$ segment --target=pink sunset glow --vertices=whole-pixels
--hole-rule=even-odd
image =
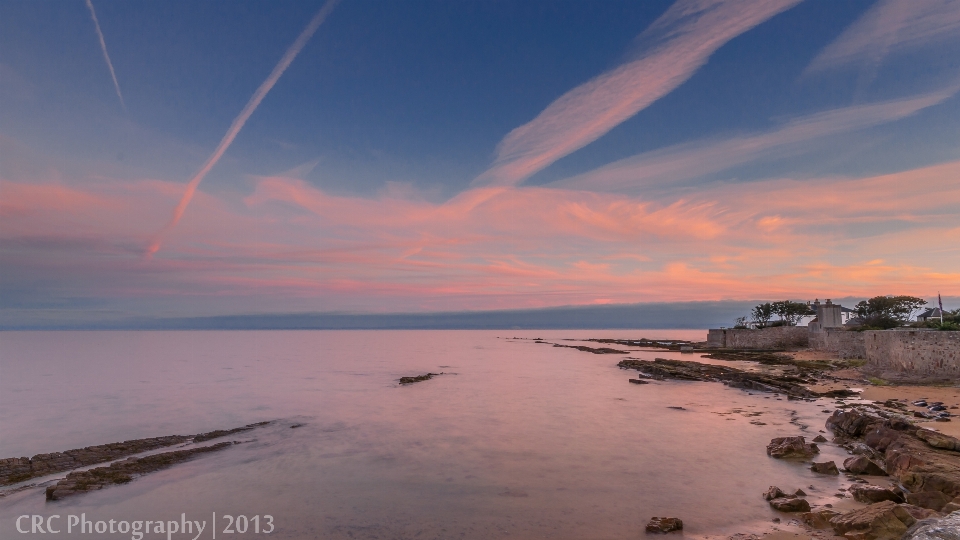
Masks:
[[[261,296],[322,299],[327,309],[379,311],[532,307],[583,303],[739,299],[775,295],[795,297],[867,295],[879,289],[918,295],[960,295],[960,272],[935,271],[956,256],[960,227],[955,211],[960,205],[960,161],[893,174],[864,178],[786,179],[711,187],[652,200],[623,195],[534,187],[472,189],[442,203],[387,193],[375,198],[330,195],[298,178],[279,176],[250,178],[252,191],[244,196],[198,192],[196,207],[169,236],[166,254],[146,263],[138,258],[138,249],[181,192],[177,183],[143,179],[135,182],[101,179],[78,186],[3,181],[2,232],[5,244],[21,246],[22,258],[6,263],[26,270],[46,259],[71,256],[70,272],[91,294]]]
[[[18,22],[0,37],[9,53],[0,62],[0,329],[95,318],[111,321],[213,315],[457,311],[626,303],[870,297],[883,294],[960,298],[960,82],[953,59],[960,53],[960,3],[937,0],[918,6],[899,0],[860,5],[789,0],[677,0],[602,3],[519,2],[412,6],[387,3],[374,10],[335,0],[240,8],[231,4],[99,4],[92,0],[58,13],[50,5],[0,4],[0,15]]]

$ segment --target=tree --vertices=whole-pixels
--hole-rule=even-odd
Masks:
[[[764,328],[772,317],[773,313],[773,309],[771,303],[764,303],[756,306],[752,309],[751,314],[752,320],[757,328]]]
[[[794,302],[786,300],[772,303],[772,312],[779,316],[784,325],[795,326],[803,316],[814,314],[807,304],[800,302]]]
[[[744,329],[748,328],[747,323],[747,317],[741,316],[736,319],[734,328],[737,329]]]
[[[868,327],[891,328],[903,325],[908,322],[915,312],[927,303],[924,299],[910,296],[877,296],[868,300],[859,302],[855,307],[858,315]]]

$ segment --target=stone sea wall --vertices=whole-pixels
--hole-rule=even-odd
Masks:
[[[866,358],[865,340],[864,332],[847,331],[842,329],[828,329],[820,332],[811,332],[810,337],[809,346],[813,349],[832,352],[840,358],[845,359]]]
[[[960,377],[960,332],[917,330],[863,331],[866,357],[868,370],[889,376],[912,377],[947,378],[955,379]]]
[[[707,343],[709,347],[722,348],[751,349],[780,349],[804,347],[808,346],[810,332],[806,326],[795,327],[785,327],[771,327],[758,330],[754,329],[712,329],[708,331]]]

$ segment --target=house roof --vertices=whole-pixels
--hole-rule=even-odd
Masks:
[[[917,315],[917,319],[918,318],[940,317],[941,313],[939,308],[930,308],[925,311]]]

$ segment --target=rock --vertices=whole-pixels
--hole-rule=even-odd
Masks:
[[[200,454],[218,451],[238,443],[230,442],[221,442],[210,446],[194,448],[150,455],[138,458],[132,457],[111,464],[107,466],[69,473],[65,478],[46,488],[46,500],[59,500],[69,496],[89,491],[102,489],[110,484],[122,484],[130,482],[135,477],[166,468],[181,462],[191,459]]]
[[[817,511],[801,514],[800,519],[807,525],[816,529],[827,529],[831,527],[829,520],[840,514],[835,511],[823,509]]]
[[[891,501],[899,503],[904,502],[902,497],[891,489],[873,485],[854,485],[850,487],[850,492],[855,500],[866,503],[875,503],[885,501]]]
[[[821,435],[817,435],[813,440],[813,442],[818,443],[823,443],[827,442],[827,439]]]
[[[854,442],[845,443],[844,447],[850,451],[853,455],[863,455],[873,459],[881,458],[882,454],[869,445],[862,442]]]
[[[960,510],[960,497],[956,497],[950,502],[945,505],[941,510],[944,514],[948,514]]]
[[[923,508],[909,504],[900,504],[901,508],[905,509],[913,518],[920,520],[935,517],[940,517],[941,513],[931,509]]]
[[[937,491],[944,493],[950,499],[960,496],[960,456],[955,452],[931,447],[928,443],[916,437],[903,436],[888,447],[884,455],[886,467],[892,476],[896,477],[907,491],[914,493]]]
[[[628,379],[629,383],[636,384],[649,384],[649,382],[645,380],[641,379]]]
[[[767,491],[763,494],[763,498],[768,501],[772,500],[776,498],[785,497],[786,495],[779,487],[775,486],[770,486]]]
[[[399,384],[404,385],[430,380],[430,379],[443,373],[438,374],[436,373],[428,373],[423,375],[411,376],[404,376],[399,379]]]
[[[649,533],[667,533],[677,531],[681,531],[683,528],[683,524],[680,519],[671,517],[652,517],[646,526],[645,530]]]
[[[811,508],[809,504],[805,499],[796,497],[786,498],[783,497],[770,500],[769,504],[775,509],[782,512],[810,512]]]
[[[797,497],[802,497],[808,495],[801,489],[799,487],[793,495]]]
[[[915,525],[903,538],[903,540],[960,540],[960,514],[946,516],[942,519],[930,520],[926,520]]]
[[[860,474],[878,476],[883,476],[887,475],[883,468],[865,456],[860,455],[846,459],[843,464],[845,470],[855,474]]]
[[[618,362],[618,367],[625,369],[635,369],[656,379],[669,379],[703,381],[718,381],[733,387],[770,392],[783,392],[789,396],[809,398],[818,397],[817,393],[811,391],[802,385],[800,379],[791,375],[774,375],[763,373],[745,371],[730,367],[691,361],[671,360],[656,357],[653,361],[627,358]]]
[[[918,429],[915,434],[920,439],[926,442],[931,447],[955,451],[960,451],[960,439],[930,430],[926,429]]]
[[[896,427],[880,426],[868,432],[864,437],[864,444],[870,448],[883,453],[887,447],[901,437],[903,431],[915,430],[914,426],[907,424],[904,425],[894,424],[898,427],[903,428],[898,430]],[[856,452],[855,453],[860,454],[863,452]]]
[[[808,458],[820,452],[818,446],[813,443],[806,443],[804,437],[800,436],[794,436],[792,437],[781,437],[772,439],[770,444],[767,447],[767,454],[775,458]]]
[[[829,522],[836,534],[842,535],[851,540],[898,540],[916,521],[906,509],[891,501],[884,501],[831,518]]]
[[[839,475],[839,471],[834,461],[829,461],[827,462],[817,463],[813,463],[810,468],[814,472],[822,474]]]
[[[247,431],[269,424],[271,422],[261,422],[227,430],[220,430],[192,435],[178,435],[130,440],[51,453],[34,455],[31,459],[27,457],[0,459],[0,485],[14,483],[40,476],[48,475],[115,460],[139,453],[185,443],[190,441],[199,442]]]
[[[848,437],[860,437],[869,431],[874,425],[883,423],[883,418],[876,416],[861,409],[853,409],[845,411],[837,410],[826,420],[826,427],[831,430],[836,434]]]
[[[920,507],[940,511],[945,505],[951,501],[951,498],[947,496],[943,493],[938,491],[925,491],[916,493],[910,493],[906,495],[906,503]]]

